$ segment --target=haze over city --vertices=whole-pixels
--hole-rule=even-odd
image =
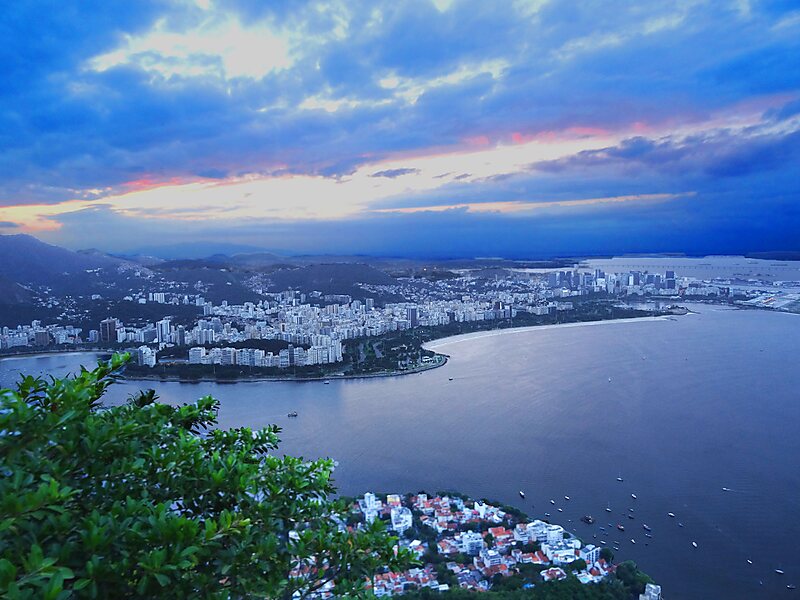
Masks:
[[[0,233],[28,233],[60,246],[126,253],[188,243],[208,251],[255,248],[297,253],[355,253],[441,257],[474,256],[531,257],[645,252],[734,253],[800,250],[800,62],[800,14],[794,2],[563,3],[540,1],[497,3],[477,1],[353,2],[195,2],[16,3],[3,8],[0,118]]]

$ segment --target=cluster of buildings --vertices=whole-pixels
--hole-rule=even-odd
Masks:
[[[83,329],[70,326],[63,326],[57,325],[43,326],[40,320],[35,320],[29,325],[20,325],[15,328],[4,327],[0,328],[0,350],[5,350],[28,347],[43,348],[53,345],[76,345],[84,343],[81,334]]]
[[[156,352],[168,346],[193,348],[187,360],[200,364],[238,364],[273,367],[335,363],[341,360],[341,344],[350,339],[368,337],[419,327],[512,318],[520,312],[542,315],[574,309],[573,298],[602,292],[617,297],[677,297],[731,301],[760,308],[800,311],[800,289],[776,288],[767,290],[722,279],[704,280],[678,276],[674,270],[609,272],[585,267],[545,272],[509,269],[489,279],[465,272],[454,278],[433,281],[405,278],[392,285],[360,285],[368,293],[406,297],[406,301],[379,305],[374,298],[356,299],[342,294],[302,293],[291,289],[277,294],[260,291],[262,301],[234,304],[224,301],[218,304],[206,301],[199,281],[194,294],[183,291],[150,291],[124,297],[132,303],[164,305],[165,317],[140,326],[125,325],[115,317],[101,321],[98,328],[87,331],[68,325],[42,325],[40,321],[1,330],[0,350],[24,347],[107,345],[149,346]],[[255,348],[233,354],[228,346],[256,339],[281,340],[293,345],[293,351],[281,354],[261,353]],[[171,306],[196,306],[203,314],[193,323],[178,323],[168,315]],[[145,365],[152,362],[149,353],[141,351]],[[204,354],[199,348],[214,346]]]
[[[288,348],[282,349],[277,354],[259,349],[248,348],[216,347],[208,349],[204,347],[192,347],[188,353],[188,363],[198,365],[217,365],[230,366],[235,365],[252,367],[281,368],[287,368],[337,363],[343,361],[343,350],[341,342],[337,340],[333,340],[326,336],[320,336],[316,344],[307,349],[289,344]]]
[[[423,493],[407,496],[388,494],[384,500],[368,492],[353,505],[367,523],[382,518],[389,528],[399,535],[401,545],[410,549],[420,558],[432,552],[445,557],[444,567],[452,574],[446,578],[450,583],[442,582],[443,576],[431,564],[399,573],[387,572],[375,577],[372,591],[379,597],[400,594],[411,586],[445,591],[456,582],[459,588],[478,591],[488,591],[497,576],[509,576],[519,573],[522,565],[531,565],[539,571],[538,580],[533,585],[574,576],[584,584],[599,582],[615,572],[615,565],[602,557],[600,547],[584,543],[565,531],[561,526],[538,520],[522,521],[496,506],[455,496],[429,496]],[[427,528],[433,536],[423,536],[427,541],[415,539],[421,528]]]

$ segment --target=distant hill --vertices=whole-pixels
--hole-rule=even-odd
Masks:
[[[288,289],[293,289],[308,292],[317,290],[327,294],[350,294],[357,297],[365,295],[356,285],[360,283],[382,285],[392,285],[397,281],[382,270],[363,264],[336,263],[334,264],[318,264],[295,268],[284,268],[269,274],[270,291],[282,291]]]
[[[112,268],[119,265],[122,261],[97,252],[79,253],[45,243],[32,236],[23,234],[0,235],[0,275],[15,282],[45,285],[52,285],[63,279],[65,275],[83,272],[89,269],[104,268]]]
[[[168,260],[189,259],[202,259],[214,254],[229,257],[236,254],[247,253],[261,253],[265,250],[259,247],[241,244],[197,242],[168,245],[143,247],[136,250],[130,254],[150,256]]]

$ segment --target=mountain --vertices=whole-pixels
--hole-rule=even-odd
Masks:
[[[83,271],[91,269],[117,266],[122,261],[99,253],[91,253],[83,254],[45,243],[32,236],[23,234],[0,235],[0,274],[17,282],[46,280],[48,276]]]

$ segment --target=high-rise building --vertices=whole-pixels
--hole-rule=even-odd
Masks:
[[[119,326],[117,319],[113,318],[104,319],[100,324],[100,342],[115,343],[117,340],[117,330]]]
[[[34,341],[35,345],[41,347],[50,345],[50,335],[46,330],[35,331],[34,337]]]
[[[418,326],[418,307],[408,307],[407,310],[407,319],[409,322],[411,327],[413,328]]]
[[[156,323],[157,339],[158,343],[166,343],[170,342],[170,323],[169,319],[164,319]]]

